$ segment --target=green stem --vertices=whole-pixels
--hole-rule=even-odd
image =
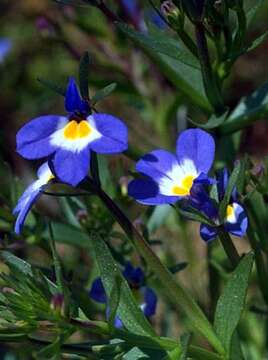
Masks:
[[[233,47],[232,51],[235,53],[239,53],[243,46],[245,36],[247,27],[247,21],[244,9],[242,4],[236,8],[236,11],[238,23],[238,29],[234,40]]]
[[[53,260],[55,271],[57,287],[58,287],[60,293],[63,294],[64,292],[64,288],[62,278],[61,270],[61,266],[60,262],[56,249],[54,236],[51,222],[48,223],[49,229],[50,238],[49,236],[50,245],[53,259]]]
[[[236,268],[240,260],[240,257],[234,245],[230,236],[224,229],[220,229],[218,236],[224,249],[226,254],[230,261],[233,268]]]
[[[213,72],[209,55],[209,53],[204,27],[202,23],[196,23],[195,26],[196,39],[199,58],[203,79],[205,90],[208,98],[211,104],[215,109],[218,114],[224,113],[224,105],[220,89],[219,88],[215,79],[215,75]]]
[[[203,312],[188,292],[179,285],[174,279],[172,275],[168,270],[161,262],[140,233],[136,229],[130,221],[121,210],[105,192],[94,184],[90,178],[89,180],[91,189],[95,191],[96,194],[107,208],[125,232],[134,246],[147,263],[154,273],[161,284],[164,295],[167,295],[178,311],[184,311],[192,326],[194,328],[202,334],[217,351],[221,354],[225,353],[224,349],[220,341],[216,335],[211,325]]]

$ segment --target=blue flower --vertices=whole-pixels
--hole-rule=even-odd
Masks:
[[[142,298],[142,302],[140,306],[145,316],[149,318],[155,314],[157,305],[157,297],[154,291],[150,288],[145,285],[145,277],[144,273],[142,269],[138,267],[134,267],[129,261],[123,270],[123,274],[129,285],[132,290],[137,290]],[[89,293],[90,297],[97,302],[105,304],[107,303],[107,299],[104,287],[101,278],[96,278],[93,282]],[[119,317],[115,318],[114,326],[118,328],[122,327],[123,323]],[[106,309],[107,316],[109,316],[109,308]]]
[[[165,150],[156,150],[143,156],[136,164],[136,170],[145,177],[131,181],[128,188],[129,195],[136,199],[139,203],[149,205],[168,204],[172,204],[184,198],[190,198],[193,185],[212,183],[207,175],[213,163],[215,150],[215,142],[211,135],[200,129],[190,129],[182,132],[177,141],[176,156]]]
[[[234,188],[231,198],[226,210],[226,214],[223,225],[226,231],[235,236],[240,237],[244,236],[247,230],[248,224],[248,220],[245,209],[239,203],[237,199],[238,196],[236,188]],[[218,193],[218,197],[219,201],[222,201],[227,187],[229,175],[227,169],[225,169],[219,173],[218,178],[217,187]],[[218,227],[213,227],[205,224],[201,224],[200,229],[200,235],[203,240],[208,241],[214,240],[217,236],[219,231]],[[214,220],[216,224],[219,223],[218,215],[218,211],[216,210],[212,213],[207,213],[205,209],[201,205],[202,200],[201,199],[199,209],[201,210],[213,220]],[[215,209],[214,205],[212,204],[212,200],[207,199],[207,202]],[[198,196],[194,197],[198,199]]]
[[[10,51],[12,47],[12,43],[10,39],[6,38],[1,38],[0,41],[0,63],[2,63]]]
[[[39,178],[29,186],[27,188],[19,200],[17,205],[13,211],[13,215],[17,215],[15,226],[15,233],[19,234],[21,231],[24,224],[26,218],[30,210],[33,205],[41,195],[43,190],[47,187],[54,178],[54,176],[49,168],[48,163],[44,163],[38,170],[37,174]]]
[[[68,85],[65,98],[65,108],[69,116],[49,115],[41,116],[32,120],[20,129],[17,135],[17,150],[20,155],[28,159],[39,159],[45,157],[49,157],[56,177],[62,182],[75,186],[83,180],[88,175],[90,160],[90,150],[103,154],[108,154],[119,153],[127,149],[128,145],[128,134],[126,125],[119,119],[111,115],[98,113],[99,114],[89,114],[90,109],[87,102],[80,97],[75,81],[71,78]]]

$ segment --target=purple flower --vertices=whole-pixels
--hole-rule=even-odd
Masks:
[[[38,179],[29,186],[27,188],[19,200],[17,205],[13,211],[13,215],[17,215],[15,226],[15,233],[19,234],[22,230],[25,220],[30,210],[33,205],[41,195],[43,190],[45,189],[54,178],[54,176],[51,171],[49,167],[47,161],[39,168],[37,173]]]
[[[214,140],[211,135],[200,129],[190,129],[182,132],[177,141],[176,156],[165,150],[156,150],[143,156],[136,164],[136,170],[145,177],[131,181],[128,188],[129,195],[136,199],[139,203],[149,205],[168,204],[172,204],[184,198],[191,199],[191,190],[194,184],[208,184],[212,182],[207,175],[212,165],[214,159],[215,147]]]
[[[226,210],[226,214],[223,225],[226,231],[233,235],[240,237],[244,236],[247,230],[248,224],[248,220],[245,209],[240,205],[237,199],[237,191],[234,187],[231,198]],[[217,186],[218,194],[219,201],[222,201],[227,187],[229,175],[227,169],[225,169],[219,173],[218,178]],[[201,224],[200,229],[200,235],[203,240],[208,241],[214,240],[217,237],[219,229],[205,224]],[[218,215],[218,211],[216,211],[212,214],[208,214],[202,209],[202,205],[200,205],[199,208],[201,210],[213,220],[214,220],[216,224],[219,223]],[[211,205],[212,207],[212,200],[210,200]]]
[[[90,150],[103,154],[110,154],[119,153],[127,149],[128,145],[128,134],[126,125],[120,120],[112,115],[104,114],[90,114],[89,104],[80,97],[75,81],[71,78],[68,85],[65,98],[65,108],[69,116],[49,115],[41,116],[32,120],[21,128],[17,135],[17,150],[20,155],[28,159],[39,159],[45,157],[49,157],[54,172],[57,178],[62,182],[75,186],[81,182],[87,175],[89,170],[90,156]]]
[[[150,288],[145,286],[145,276],[143,270],[139,267],[134,267],[129,261],[124,268],[123,274],[129,285],[131,289],[136,290],[139,292],[142,298],[142,302],[140,306],[143,312],[146,317],[150,317],[154,315],[156,311],[157,301],[157,297],[154,291]],[[107,298],[103,284],[101,278],[97,278],[93,281],[89,295],[95,301],[103,304],[107,303]],[[118,328],[122,327],[123,323],[119,317],[115,317],[114,326]],[[107,316],[109,316],[109,308],[107,308]]]
[[[12,43],[10,39],[6,38],[1,38],[0,41],[0,63],[2,63],[10,51],[12,47]]]

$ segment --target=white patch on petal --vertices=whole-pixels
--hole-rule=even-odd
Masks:
[[[197,178],[199,174],[198,173],[192,160],[186,159],[180,163],[174,164],[171,170],[165,174],[166,175],[159,180],[159,187],[161,195],[171,196],[184,196],[188,195],[191,188],[191,184],[193,180]],[[178,193],[178,188],[183,190],[180,195]],[[188,183],[188,185],[185,184]]]
[[[243,210],[241,206],[237,203],[232,203],[234,204],[229,204],[227,207],[226,214],[226,218],[227,222],[234,224],[237,223],[239,215],[240,215]]]
[[[68,139],[64,134],[65,128],[69,122],[64,116],[59,124],[58,129],[51,135],[50,139],[50,143],[53,145],[65,150],[73,152],[79,152],[86,148],[90,143],[102,137],[102,134],[97,130],[93,116],[89,116],[85,121],[89,124],[90,128],[90,134],[81,138],[73,139]]]

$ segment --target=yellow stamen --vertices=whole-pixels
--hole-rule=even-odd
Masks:
[[[195,177],[191,175],[187,175],[182,181],[180,186],[177,185],[173,187],[172,191],[174,195],[183,196],[189,195],[193,184],[194,178]]]
[[[64,131],[64,137],[69,140],[73,140],[80,139],[86,137],[91,133],[92,129],[88,123],[88,122],[84,120],[79,123],[76,122],[78,121],[72,120],[65,126]]]
[[[232,205],[228,205],[226,210],[226,214],[227,220],[230,216],[231,218],[234,214],[234,209]]]

